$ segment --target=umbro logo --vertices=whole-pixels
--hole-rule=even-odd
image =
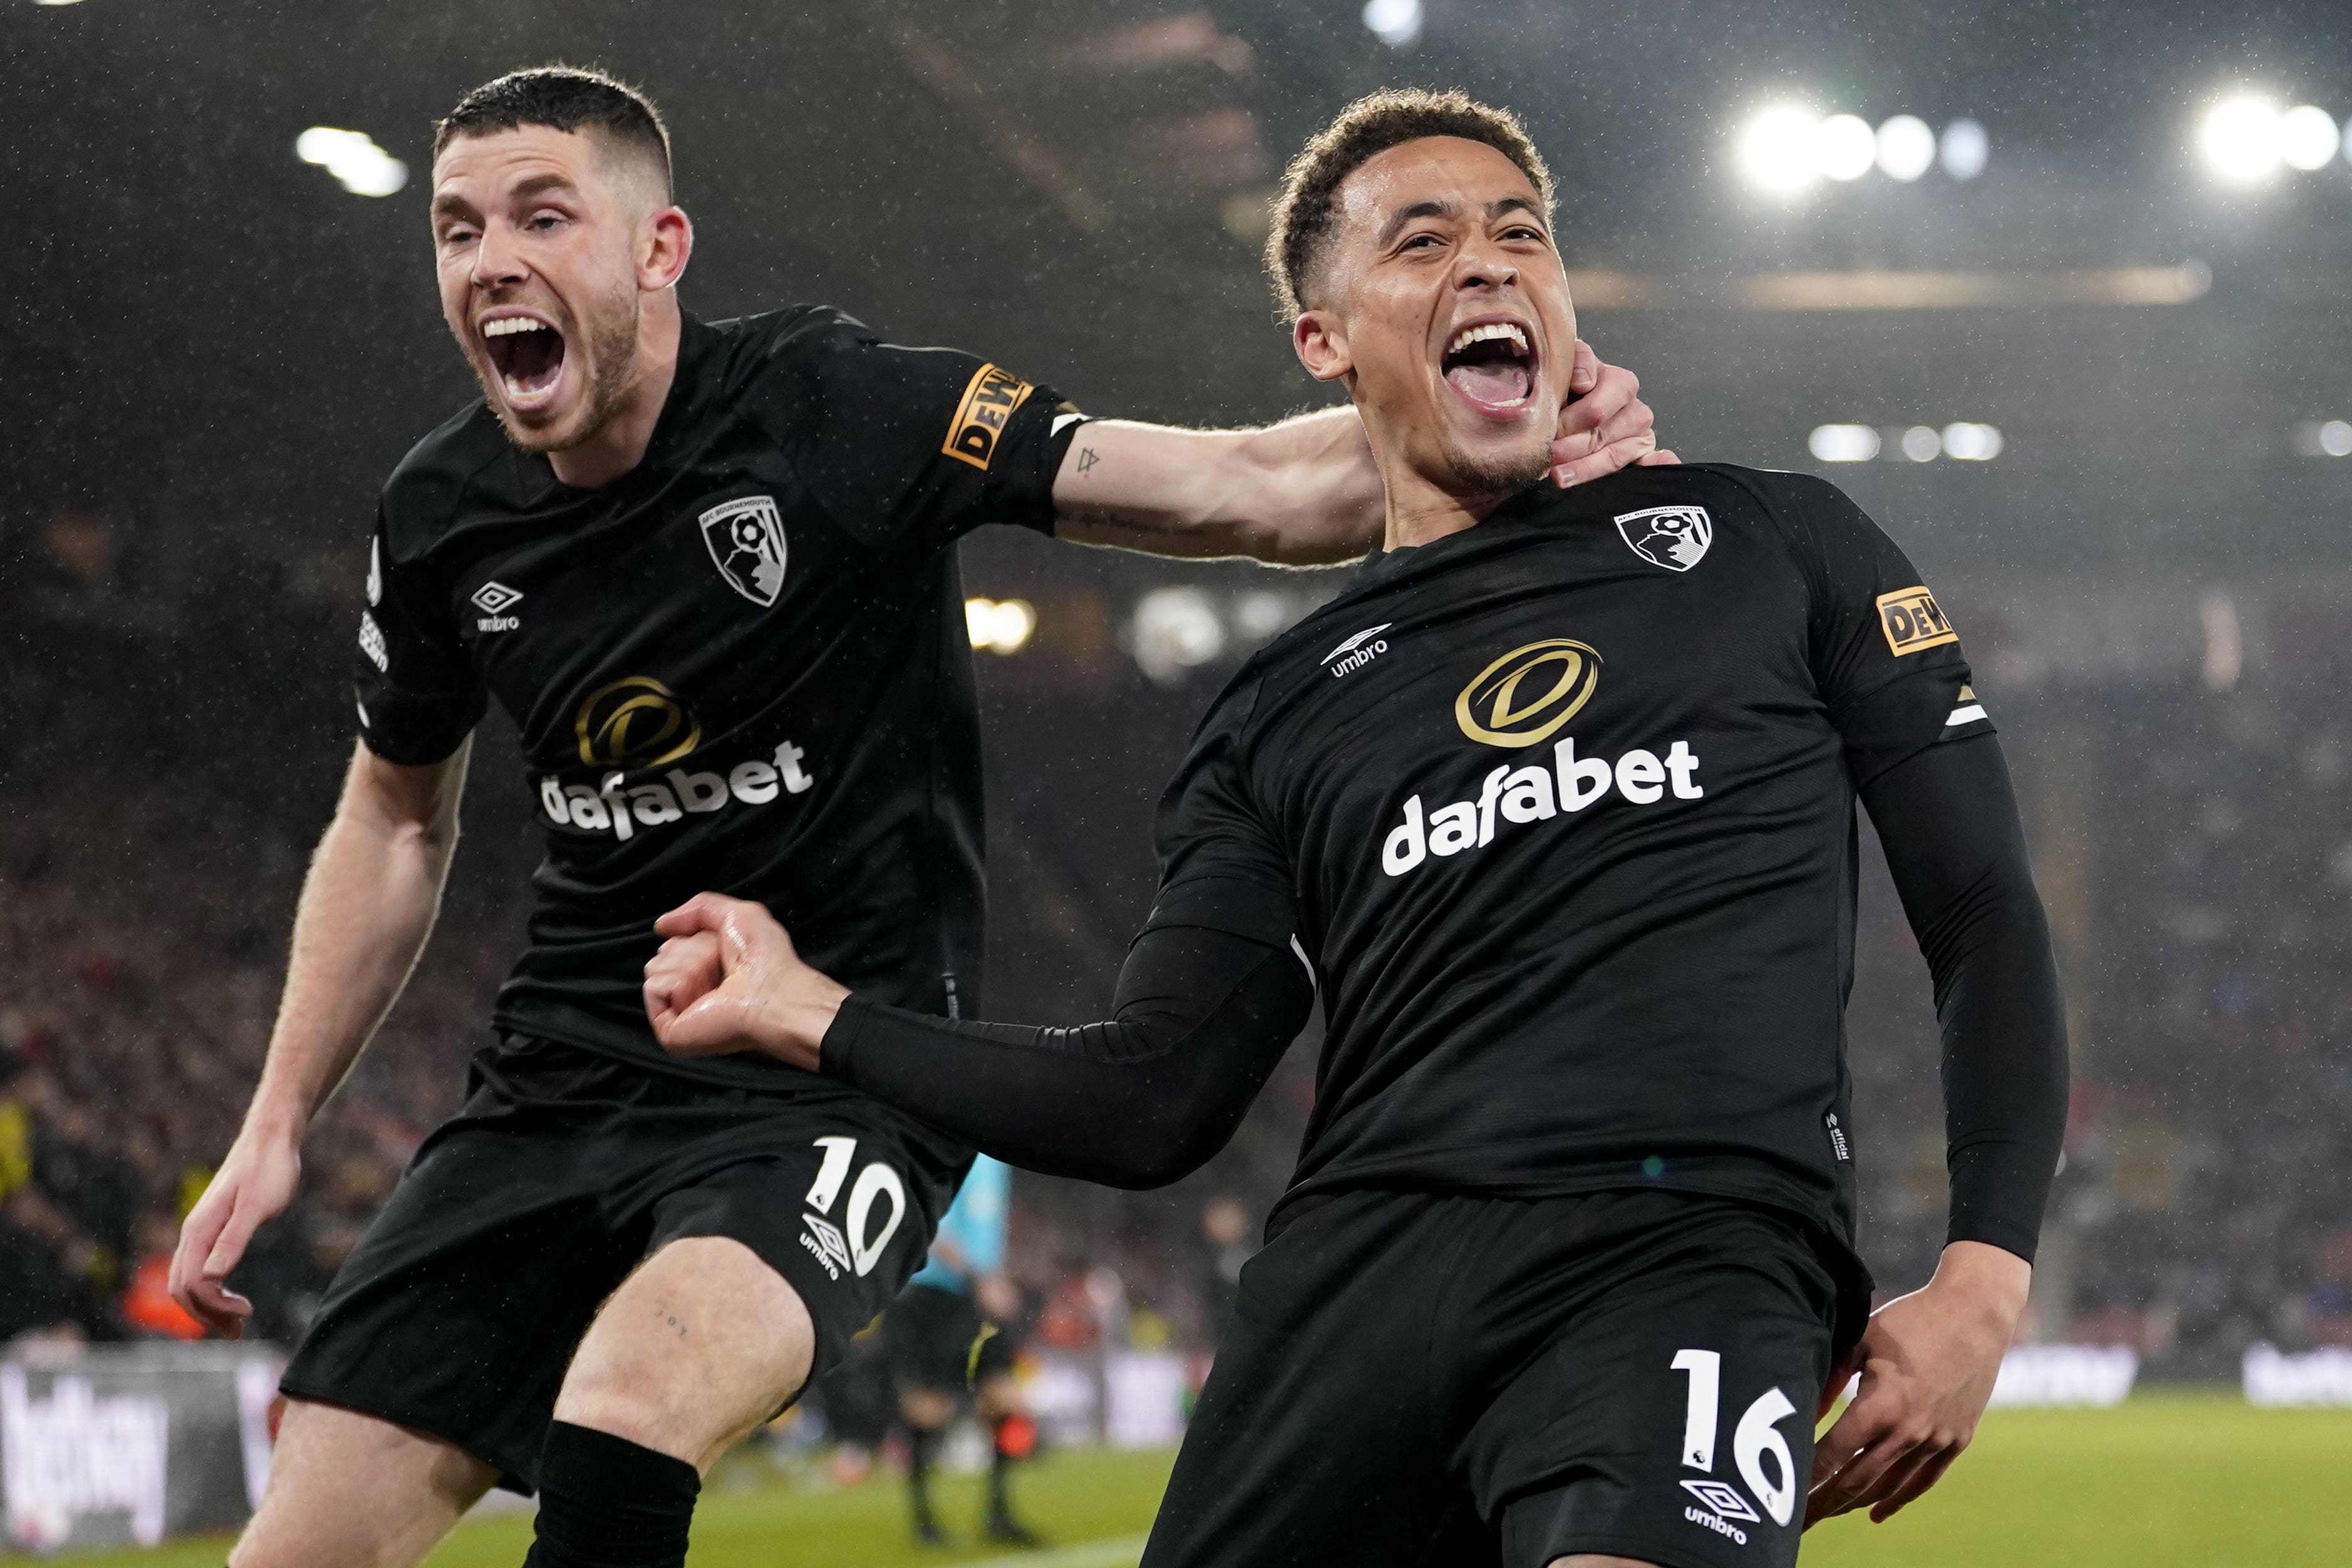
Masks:
[[[470,602],[485,614],[478,621],[478,630],[487,633],[513,630],[520,626],[519,618],[503,613],[520,602],[524,595],[519,591],[493,580],[486,583],[470,596]]]
[[[1321,663],[1330,667],[1335,679],[1341,678],[1370,662],[1388,648],[1388,641],[1377,636],[1394,623],[1382,623],[1353,634],[1323,658]]]
[[[803,1247],[814,1255],[831,1279],[838,1280],[843,1270],[855,1268],[855,1264],[845,1239],[841,1231],[830,1222],[818,1215],[803,1212],[803,1230],[800,1239]]]
[[[1731,1519],[1750,1522],[1760,1522],[1760,1517],[1744,1496],[1735,1488],[1721,1480],[1710,1479],[1685,1479],[1680,1484],[1717,1514]]]

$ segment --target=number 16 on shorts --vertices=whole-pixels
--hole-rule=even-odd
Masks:
[[[805,1196],[801,1243],[836,1281],[846,1268],[862,1278],[875,1268],[905,1216],[907,1200],[903,1180],[892,1167],[878,1161],[866,1164],[851,1185],[841,1226],[828,1217],[847,1179],[856,1156],[857,1139],[845,1136],[825,1136],[814,1141],[824,1154],[815,1177]],[[877,1228],[874,1214],[877,1205],[887,1199],[889,1212]]]
[[[1710,1479],[1683,1480],[1680,1485],[1706,1508],[1685,1508],[1685,1518],[1745,1544],[1746,1535],[1734,1521],[1760,1522],[1758,1512],[1739,1489],[1713,1476],[1720,1416],[1721,1354],[1710,1350],[1683,1349],[1673,1357],[1672,1369],[1685,1374],[1687,1388],[1681,1463],[1685,1468],[1698,1470]],[[1733,1428],[1731,1457],[1739,1477],[1774,1523],[1786,1526],[1793,1516],[1800,1488],[1793,1454],[1776,1425],[1797,1411],[1782,1390],[1771,1386],[1748,1405]]]

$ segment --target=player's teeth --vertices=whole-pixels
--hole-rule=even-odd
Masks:
[[[1458,353],[1477,342],[1505,338],[1513,342],[1523,353],[1528,352],[1528,343],[1524,332],[1515,325],[1508,323],[1492,323],[1484,326],[1463,330],[1448,347],[1447,353]]]

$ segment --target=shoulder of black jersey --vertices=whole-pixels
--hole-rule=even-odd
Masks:
[[[710,335],[721,365],[721,380],[735,384],[754,376],[782,362],[808,360],[880,341],[873,330],[846,312],[828,305],[801,302],[763,312],[702,324]]]
[[[486,403],[477,400],[419,440],[394,468],[383,486],[381,502],[388,544],[396,559],[420,555],[463,514],[470,493],[484,483],[498,484],[502,468],[511,468],[517,454]]]
[[[786,447],[838,442],[870,443],[881,434],[877,423],[914,416],[944,418],[983,366],[980,357],[956,348],[888,343],[874,328],[830,306],[797,306],[716,326],[723,337],[721,384],[747,413]]]

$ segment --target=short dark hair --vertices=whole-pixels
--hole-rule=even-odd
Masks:
[[[435,163],[454,140],[528,126],[546,127],[568,133],[593,127],[622,147],[646,155],[660,172],[665,199],[672,192],[669,137],[659,110],[645,93],[602,70],[551,65],[510,72],[472,89],[436,124],[432,153]]]
[[[1337,191],[1349,174],[1380,153],[1410,142],[1433,137],[1454,137],[1482,142],[1503,153],[1525,174],[1540,197],[1547,221],[1553,212],[1554,192],[1549,171],[1518,119],[1509,111],[1475,101],[1459,89],[1388,89],[1356,100],[1311,138],[1288,166],[1277,195],[1265,258],[1284,314],[1295,317],[1302,311],[1309,282],[1334,229]]]

